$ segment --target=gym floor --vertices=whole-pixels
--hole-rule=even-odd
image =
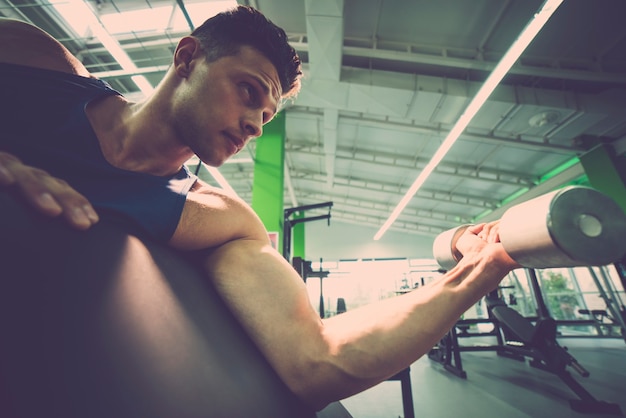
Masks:
[[[461,352],[462,363],[468,379],[462,379],[443,369],[441,365],[424,356],[411,366],[411,378],[416,418],[489,418],[493,417],[520,418],[555,418],[568,417],[577,418],[612,417],[621,415],[612,415],[574,412],[569,405],[569,399],[577,399],[576,395],[556,376],[528,365],[528,361],[522,362],[499,356],[494,352]],[[623,339],[568,338],[559,340],[591,375],[585,379],[570,369],[572,376],[598,400],[618,404],[626,417],[626,343]],[[354,418],[395,418],[403,416],[400,382],[389,381],[341,402]],[[465,345],[471,342],[460,340]]]

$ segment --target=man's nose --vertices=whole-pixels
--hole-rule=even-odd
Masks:
[[[247,135],[254,138],[258,137],[262,135],[262,115],[259,111],[258,115],[256,112],[253,114],[248,114],[244,122],[244,130]]]

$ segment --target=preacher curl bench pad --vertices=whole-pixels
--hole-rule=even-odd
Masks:
[[[81,418],[183,418],[200,417],[223,418],[315,418],[315,413],[302,405],[277,376],[199,270],[175,251],[131,233],[119,222],[104,219],[88,231],[73,230],[60,219],[48,219],[33,212],[10,194],[0,194],[0,416],[25,418],[46,417]],[[346,415],[322,411],[319,416],[349,416],[339,403],[329,407]]]

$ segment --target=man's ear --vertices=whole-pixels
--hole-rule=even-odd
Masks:
[[[181,39],[178,44],[174,54],[174,65],[177,75],[183,78],[187,78],[191,71],[194,59],[197,59],[201,51],[199,41],[198,39],[192,36],[186,36]]]

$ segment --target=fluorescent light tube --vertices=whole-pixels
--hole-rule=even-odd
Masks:
[[[516,61],[559,6],[563,0],[547,0],[530,21],[496,66],[474,97],[429,162],[424,168],[393,211],[390,216],[375,235],[373,240],[379,240],[399,216],[410,201],[444,157],[497,86]]]

